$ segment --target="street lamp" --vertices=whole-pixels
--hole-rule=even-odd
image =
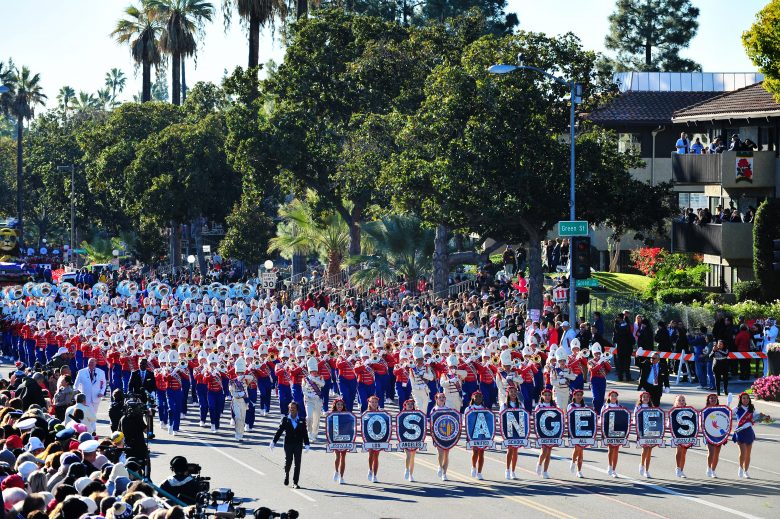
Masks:
[[[70,228],[69,258],[71,261],[72,259],[74,240],[75,218],[75,166],[72,164],[68,166],[57,166],[57,172],[71,172],[71,183],[70,206],[71,217]]]
[[[489,67],[488,72],[492,74],[506,74],[521,70],[531,70],[539,73],[557,82],[570,88],[571,95],[570,120],[570,220],[575,221],[575,105],[581,102],[582,85],[573,80],[568,81],[535,66],[525,65],[523,55],[518,54],[518,65],[495,64]],[[576,289],[572,271],[570,258],[569,285],[569,320],[575,322],[577,317],[576,308]]]
[[[195,256],[190,254],[190,255],[187,256],[187,263],[189,264],[189,268],[190,274],[191,275],[193,271],[193,265],[196,260],[196,258]]]
[[[271,271],[272,270],[274,265],[272,260],[269,259],[264,262],[264,266],[267,271]]]

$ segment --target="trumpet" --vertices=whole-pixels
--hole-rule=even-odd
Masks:
[[[227,371],[227,366],[223,363],[219,363],[221,364],[218,364],[217,370],[222,373],[226,373]]]
[[[500,363],[500,358],[499,356],[494,354],[491,358],[490,361],[493,365],[499,365]]]
[[[614,356],[612,352],[608,351],[609,352],[604,352],[601,357],[603,359],[608,362],[610,362],[613,358]]]
[[[194,360],[196,355],[195,354],[194,352],[189,352],[185,355],[188,361],[189,360]]]
[[[587,348],[585,348],[578,353],[578,358],[589,358],[591,355],[591,353],[589,349]]]
[[[260,369],[262,365],[262,362],[259,360],[255,360],[252,364],[253,369]]]
[[[316,356],[318,352],[317,348],[316,346],[312,346],[309,350],[309,355],[312,356]]]
[[[512,366],[516,368],[520,368],[522,366],[523,362],[521,359],[517,358],[514,358],[512,362]]]
[[[331,358],[335,358],[338,356],[338,352],[335,350],[330,350],[328,353],[329,357]]]
[[[188,366],[188,362],[185,360],[180,360],[178,365],[179,369],[181,369],[186,370]]]
[[[375,353],[371,355],[369,361],[371,363],[378,363],[380,360],[380,358],[378,354]]]
[[[534,363],[541,363],[542,359],[541,355],[540,354],[536,354],[532,356],[530,360]]]
[[[277,359],[277,355],[274,353],[270,353],[267,358],[268,358],[268,361],[273,362],[275,362]]]

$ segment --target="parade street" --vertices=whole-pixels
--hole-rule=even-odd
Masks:
[[[203,475],[212,478],[212,488],[225,487],[232,489],[250,511],[264,505],[280,513],[294,507],[304,517],[415,518],[422,510],[446,513],[449,518],[485,517],[499,518],[512,516],[574,518],[588,517],[597,509],[605,517],[709,517],[775,518],[780,510],[780,467],[776,462],[780,453],[780,425],[757,425],[750,480],[737,479],[737,446],[731,442],[723,446],[717,479],[706,478],[706,448],[691,448],[685,468],[687,479],[675,478],[674,448],[654,449],[650,480],[638,476],[639,450],[633,447],[622,449],[617,469],[621,477],[614,479],[606,475],[606,449],[586,449],[583,480],[568,471],[571,448],[555,448],[548,481],[534,474],[538,449],[521,449],[517,472],[519,481],[504,480],[504,453],[493,451],[486,452],[483,482],[470,477],[470,455],[463,443],[451,451],[448,483],[436,478],[436,452],[428,439],[428,452],[418,453],[413,484],[403,480],[404,462],[402,453],[381,453],[378,484],[367,482],[367,454],[359,452],[348,454],[344,485],[338,485],[332,481],[334,455],[325,452],[323,427],[311,451],[303,456],[300,491],[283,486],[284,449],[269,450],[268,444],[280,420],[275,400],[271,415],[259,418],[254,431],[249,433],[242,444],[235,441],[226,415],[218,434],[198,426],[194,405],[182,422],[182,429],[175,438],[160,430],[152,443],[152,477],[157,483],[169,475],[169,459],[180,454],[203,466]],[[679,392],[673,385],[671,394],[663,396],[662,406],[668,410],[675,394],[682,392],[694,408],[703,408],[705,393],[685,386]],[[638,394],[635,385],[610,381],[608,387],[619,390],[622,403],[631,408]],[[774,416],[780,414],[780,405],[758,401],[756,410]],[[97,429],[101,437],[109,430],[104,415]],[[397,409],[391,404],[388,409],[393,416]],[[107,402],[100,407],[105,416]]]

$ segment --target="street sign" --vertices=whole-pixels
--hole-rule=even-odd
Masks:
[[[73,253],[78,254],[85,254],[87,253],[86,249],[73,249]]]
[[[558,221],[558,235],[561,237],[586,236],[589,234],[588,229],[589,226],[587,221]]]
[[[265,272],[267,273],[262,273],[261,280],[261,288],[269,290],[274,289],[276,285],[277,276],[275,273],[271,273]]]
[[[210,253],[211,251],[211,246],[209,245],[203,245],[203,252],[206,253]]]
[[[598,287],[599,283],[598,279],[594,278],[588,278],[586,279],[577,279],[575,280],[576,284],[576,287]]]

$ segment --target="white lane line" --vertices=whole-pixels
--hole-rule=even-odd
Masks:
[[[755,466],[751,462],[750,470],[755,470],[769,473],[780,476],[780,472],[770,470]],[[739,465],[738,461],[731,460],[720,457],[718,462],[724,462],[729,463],[735,465]],[[706,457],[708,453],[700,451],[689,449],[691,453]]]
[[[196,442],[206,446],[212,449],[227,458],[249,470],[261,476],[266,476],[266,474],[259,470],[242,461],[211,444],[207,442],[200,440],[195,439]]]
[[[299,491],[295,489],[291,489],[292,492],[305,499],[309,501],[310,502],[317,502],[312,498],[304,493]]]
[[[756,516],[697,497],[688,495],[656,484],[645,481],[635,479],[631,477],[621,474],[619,479],[629,481],[635,484],[643,485],[651,488],[657,491],[692,501],[699,504],[713,508],[748,519],[763,519],[759,516]],[[606,475],[607,471],[598,467],[588,465],[584,465],[585,468],[599,472]],[[568,461],[565,459],[554,455],[552,459],[559,461]]]

